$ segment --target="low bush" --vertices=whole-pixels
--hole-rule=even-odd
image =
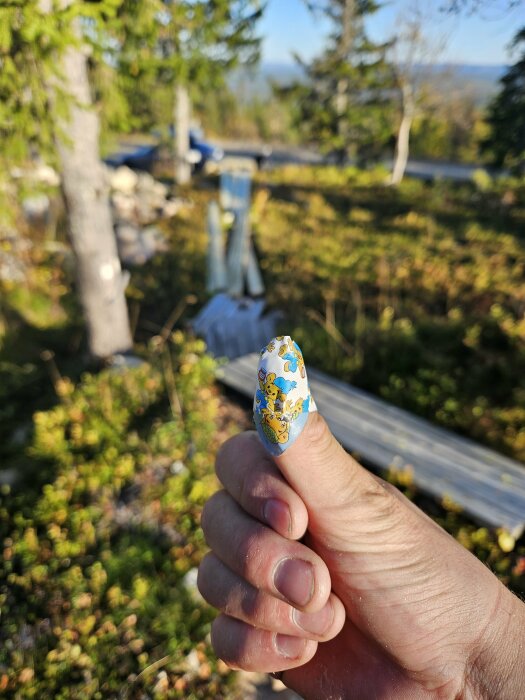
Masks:
[[[400,188],[387,188],[381,171],[360,172],[352,169],[290,167],[260,176],[260,189],[255,200],[256,241],[260,254],[270,302],[294,321],[282,329],[296,336],[311,364],[440,424],[488,444],[525,462],[525,299],[523,238],[525,207],[522,185],[515,181],[495,181],[490,190],[481,192],[474,184],[426,183],[408,179]]]
[[[149,697],[220,698],[228,686],[227,669],[213,658],[205,642],[212,613],[197,596],[194,574],[205,549],[199,523],[201,506],[216,487],[212,464],[217,431],[217,399],[213,387],[214,363],[205,353],[201,340],[186,340],[179,331],[167,347],[158,347],[139,368],[84,376],[76,387],[66,378],[57,384],[61,403],[34,416],[34,431],[29,450],[34,470],[25,486],[12,491],[4,486],[0,509],[0,527],[4,549],[1,567],[0,686],[6,698],[139,698],[147,687]]]

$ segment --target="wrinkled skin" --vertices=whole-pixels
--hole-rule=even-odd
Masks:
[[[482,564],[391,486],[367,472],[339,446],[318,414],[313,413],[299,439],[279,457],[272,459],[264,450],[256,433],[245,433],[227,441],[217,458],[217,473],[224,487],[207,502],[201,523],[211,551],[199,570],[199,587],[205,599],[223,612],[213,624],[212,639],[217,654],[234,668],[281,673],[284,683],[308,700],[378,699],[399,700],[474,698],[522,699],[525,673],[525,607]]]

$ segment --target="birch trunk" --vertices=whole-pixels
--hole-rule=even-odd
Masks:
[[[71,96],[69,118],[59,123],[57,146],[61,167],[64,197],[68,216],[69,232],[76,260],[78,290],[87,326],[89,351],[93,357],[100,359],[107,358],[116,353],[130,350],[132,342],[123,280],[113,227],[105,175],[99,154],[99,120],[96,112],[92,107],[86,57],[81,47],[69,47],[61,57],[62,88]]]
[[[189,93],[187,87],[182,84],[177,84],[175,92],[174,121],[175,130],[174,139],[175,163],[175,182],[180,185],[185,185],[189,183],[191,179],[191,167],[188,161],[188,154],[190,147],[190,140],[189,133],[190,129],[191,107]]]
[[[397,136],[394,163],[391,177],[390,184],[395,185],[399,184],[402,180],[404,176],[409,156],[409,142],[410,132],[414,117],[415,107],[414,95],[410,85],[404,85],[402,89],[402,117]]]

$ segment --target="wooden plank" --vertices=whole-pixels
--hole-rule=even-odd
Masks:
[[[248,261],[246,273],[246,281],[247,293],[251,296],[262,296],[265,292],[265,288],[255,251],[251,234],[250,236],[248,246]]]
[[[451,433],[369,394],[334,379],[317,370],[309,370],[310,385],[320,411],[327,421],[335,435],[345,448],[370,464],[382,469],[394,466],[398,469],[409,468],[413,474],[414,483],[422,490],[440,499],[446,495],[477,520],[495,527],[503,527],[515,537],[519,537],[525,529],[525,466],[460,436]],[[220,369],[219,380],[251,398],[255,389],[258,354],[251,354],[237,359]]]
[[[247,260],[248,242],[248,213],[244,210],[238,210],[235,216],[235,220],[230,240],[227,256],[228,288],[228,293],[233,297],[238,297],[242,296],[244,288],[244,279]]]
[[[208,265],[207,284],[207,292],[212,293],[225,290],[227,286],[227,276],[224,247],[223,234],[221,225],[220,210],[217,202],[213,201],[209,203],[208,214],[208,248],[207,261]]]

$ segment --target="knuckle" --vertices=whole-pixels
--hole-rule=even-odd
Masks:
[[[218,491],[210,497],[204,506],[201,515],[200,524],[206,539],[207,540],[210,531],[213,527],[213,525],[217,518],[218,514],[222,508],[224,497],[224,491]]]
[[[257,528],[252,528],[244,537],[239,551],[241,564],[241,575],[248,581],[256,582],[262,586],[266,585],[269,578],[269,572],[272,565],[272,558],[264,545],[264,538],[261,533]]]
[[[305,431],[310,449],[314,450],[314,454],[324,454],[330,444],[330,433],[324,420],[320,414],[314,411],[311,415],[308,425],[308,430]]]
[[[207,599],[211,596],[209,594],[210,584],[214,577],[213,574],[214,566],[216,559],[212,553],[207,553],[201,562],[198,571],[197,582],[197,586],[200,593],[207,602],[211,602]]]
[[[220,481],[223,482],[224,475],[230,465],[231,455],[235,453],[233,446],[233,444],[238,440],[239,436],[235,436],[230,438],[222,444],[217,453],[216,458],[215,467],[216,473]]]
[[[246,619],[251,620],[252,617],[251,612],[254,608],[254,599],[258,592],[250,590],[245,582],[240,582],[236,585],[231,587],[225,594],[222,609],[225,614],[238,619]]]
[[[245,471],[241,481],[240,490],[240,501],[243,505],[251,502],[257,493],[259,485],[259,474],[255,471]]]
[[[254,590],[244,598],[242,608],[247,620],[254,624],[264,627],[266,626],[268,616],[267,611],[266,597],[260,591]]]
[[[216,618],[211,627],[211,641],[216,655],[231,667],[240,669],[244,664],[243,654],[244,640],[245,635],[239,633],[238,629],[230,629],[232,620],[222,614]]]
[[[394,498],[392,493],[382,484],[373,480],[369,493],[370,497],[375,501],[375,505],[385,518],[391,519],[398,512],[398,501]]]
[[[308,439],[313,443],[318,443],[324,439],[324,435],[326,430],[325,423],[322,417],[318,412],[314,412],[310,418],[310,421],[308,427]]]
[[[254,438],[257,434],[253,431],[248,431],[234,436],[225,441],[217,453],[215,467],[218,478],[222,481],[228,477],[229,472],[234,471],[236,466],[239,462],[239,457],[248,453],[253,452],[256,445]]]

